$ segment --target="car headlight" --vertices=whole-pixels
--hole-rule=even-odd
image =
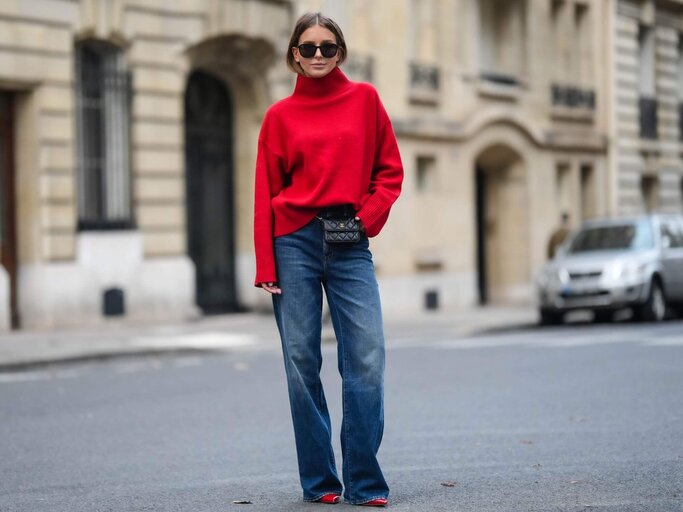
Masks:
[[[623,282],[630,282],[640,280],[644,274],[647,267],[646,263],[640,263],[636,261],[628,261],[618,260],[607,265],[603,271],[603,279],[610,283],[615,283],[619,284]]]
[[[538,278],[538,285],[542,288],[559,288],[563,285],[569,282],[569,275],[566,269],[562,268],[548,267],[540,272]]]

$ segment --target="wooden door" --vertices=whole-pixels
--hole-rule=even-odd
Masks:
[[[196,303],[206,313],[217,313],[238,310],[235,269],[234,186],[232,156],[232,106],[228,90],[222,82],[207,73],[196,71],[189,77],[185,100],[185,150],[188,250],[196,270]]]

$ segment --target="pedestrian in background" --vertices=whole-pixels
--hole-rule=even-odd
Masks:
[[[561,216],[561,224],[552,234],[549,240],[547,254],[548,252],[548,259],[553,259],[559,246],[563,243],[571,231],[570,224],[570,217],[567,212],[563,212]]]
[[[308,13],[299,18],[292,33],[286,58],[288,67],[298,74],[293,94],[269,107],[264,118],[259,138],[256,168],[254,233],[256,257],[255,285],[272,294],[275,316],[281,338],[304,501],[338,503],[342,493],[347,502],[358,505],[386,506],[389,490],[376,457],[383,434],[385,350],[379,293],[368,238],[378,234],[387,220],[391,206],[400,194],[403,168],[392,125],[375,89],[370,84],[351,82],[339,68],[348,54],[341,28],[322,13]],[[338,345],[338,366],[342,379],[343,422],[340,429],[343,461],[342,483],[338,476],[331,440],[331,422],[320,377],[323,287],[328,302]]]

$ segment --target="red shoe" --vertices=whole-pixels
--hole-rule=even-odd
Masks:
[[[340,495],[332,493],[329,493],[324,495],[315,502],[317,502],[327,504],[338,504],[340,501]]]
[[[378,498],[361,504],[362,506],[383,507],[387,507],[388,505],[388,500],[384,498]]]

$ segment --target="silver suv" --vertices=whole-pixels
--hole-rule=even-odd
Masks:
[[[668,307],[683,305],[683,215],[652,214],[640,217],[596,220],[586,222],[563,243],[554,259],[542,268],[537,279],[538,300],[541,324],[557,324],[563,321],[564,313],[572,310],[585,309],[594,311],[597,320],[611,319],[614,310],[631,307],[637,320],[660,321],[665,317]]]

